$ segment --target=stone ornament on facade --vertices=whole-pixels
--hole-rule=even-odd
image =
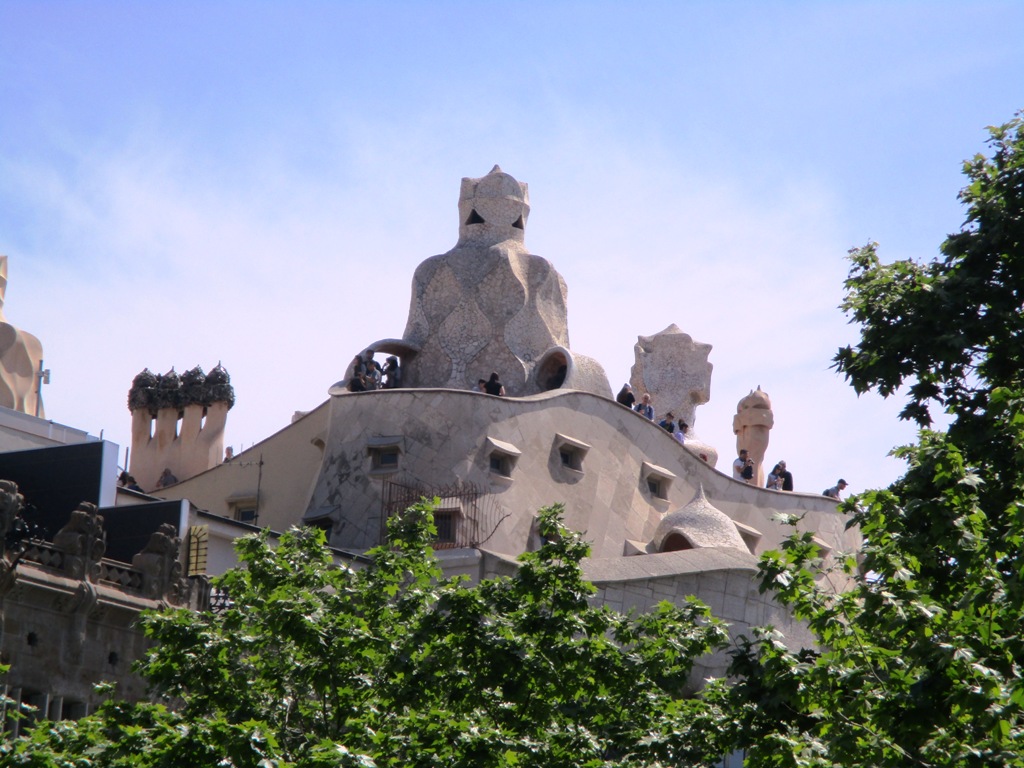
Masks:
[[[133,557],[132,567],[143,575],[142,591],[144,596],[153,599],[165,599],[172,603],[179,603],[185,590],[182,580],[182,566],[178,559],[181,541],[173,525],[164,523],[153,533],[144,549]]]
[[[147,367],[135,377],[128,395],[128,407],[132,414],[132,441],[130,473],[144,490],[151,491],[157,487],[162,473],[167,469],[180,481],[194,476],[220,463],[224,453],[223,442],[227,413],[234,404],[235,396],[228,372],[219,363],[208,375],[198,366],[179,376],[173,369],[164,375],[152,373]]]
[[[12,531],[21,512],[24,500],[22,495],[18,491],[17,485],[9,480],[0,480],[0,555],[6,553],[8,534]]]
[[[3,310],[7,281],[7,255],[0,255],[0,405],[24,413],[45,418],[45,413],[38,395],[39,376],[43,358],[42,345],[38,338],[17,328],[6,321]]]
[[[69,617],[66,629],[66,636],[69,640],[67,650],[68,660],[75,664],[80,664],[86,645],[91,615],[97,610],[98,594],[96,586],[87,578],[79,581],[73,592],[54,602],[55,606]]]
[[[755,464],[752,483],[763,488],[765,480],[763,465],[769,441],[769,432],[775,422],[769,396],[758,387],[739,401],[733,421],[733,430],[737,437],[736,448],[738,452],[745,448]]]
[[[0,480],[0,606],[4,597],[15,585],[14,571],[20,554],[11,547],[9,540],[21,513],[24,499],[19,492],[16,484],[7,480]]]
[[[401,339],[386,339],[367,345],[377,351],[402,357],[403,386],[476,390],[476,382],[496,371],[510,396],[532,395],[553,388],[580,389],[609,397],[611,393],[606,374],[597,361],[570,352],[567,323],[567,284],[548,260],[530,253],[524,245],[526,226],[530,211],[528,187],[496,166],[484,177],[462,179],[459,203],[459,237],[454,249],[421,262],[415,273],[407,326]]]
[[[81,580],[94,579],[98,576],[100,562],[106,549],[105,532],[103,525],[103,517],[98,514],[96,505],[88,502],[83,502],[72,512],[68,521],[53,538],[54,547],[63,553],[63,570],[69,578]]]

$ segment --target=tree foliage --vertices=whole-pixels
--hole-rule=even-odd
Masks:
[[[733,667],[742,680],[729,694],[738,717],[737,743],[747,748],[750,766],[1007,766],[1024,764],[1024,685],[1022,681],[1024,610],[1024,122],[1021,117],[991,130],[991,156],[979,155],[963,166],[969,182],[960,195],[968,213],[962,230],[946,239],[935,262],[882,264],[874,243],[853,251],[844,308],[861,329],[860,344],[839,350],[835,364],[858,392],[907,393],[903,416],[922,426],[917,444],[895,451],[908,462],[907,473],[887,490],[872,491],[845,504],[866,540],[858,563],[852,557],[842,565],[856,581],[856,589],[841,595],[828,594],[813,581],[816,550],[808,536],[796,536],[763,563],[762,588],[772,589],[809,624],[823,650],[791,652],[767,631],[747,640]],[[937,408],[951,421],[944,433],[927,429]]]
[[[581,537],[561,526],[559,506],[541,512],[539,519],[544,546],[523,556],[516,576],[485,581],[474,587],[443,577],[429,545],[434,529],[429,504],[419,504],[392,521],[388,544],[371,552],[372,562],[362,570],[333,567],[322,531],[292,530],[272,549],[265,536],[244,539],[237,545],[242,567],[225,574],[216,584],[231,596],[231,606],[220,613],[171,610],[145,615],[142,628],[156,643],[140,667],[162,702],[134,705],[110,701],[96,714],[76,723],[40,724],[27,737],[0,747],[0,761],[7,765],[179,766],[184,765],[284,766],[586,766],[714,763],[723,752],[719,688],[712,686],[701,699],[687,694],[693,660],[725,644],[726,632],[701,603],[663,604],[653,613],[628,617],[590,603],[595,588],[583,579],[580,562],[589,552]]]

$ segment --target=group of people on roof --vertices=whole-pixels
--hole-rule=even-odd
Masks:
[[[615,398],[618,403],[639,413],[651,421],[655,420],[655,411],[650,393],[644,393],[638,402],[636,399],[630,384],[626,383]],[[660,426],[674,436],[680,443],[684,442],[690,427],[681,419],[677,420],[670,410],[659,423]]]
[[[402,373],[397,356],[392,355],[387,357],[383,368],[374,359],[375,349],[366,349],[363,354],[355,356],[353,363],[353,372],[348,385],[349,391],[355,392],[370,391],[380,389],[392,389],[401,387]]]

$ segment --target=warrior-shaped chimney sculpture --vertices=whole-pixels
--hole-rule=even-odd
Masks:
[[[589,391],[606,396],[612,393],[600,363],[569,351],[565,282],[549,261],[528,252],[523,240],[530,211],[528,187],[496,166],[484,178],[462,178],[459,202],[459,237],[454,249],[421,262],[415,273],[408,322],[402,339],[385,339],[368,345],[377,351],[402,357],[403,386],[475,389],[477,380],[497,371],[509,396],[522,396],[562,387]]]

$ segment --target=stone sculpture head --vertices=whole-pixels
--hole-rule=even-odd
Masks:
[[[458,245],[487,246],[510,240],[524,243],[525,227],[530,212],[528,185],[519,181],[496,166],[486,176],[479,178],[463,178],[458,205],[460,220]]]

